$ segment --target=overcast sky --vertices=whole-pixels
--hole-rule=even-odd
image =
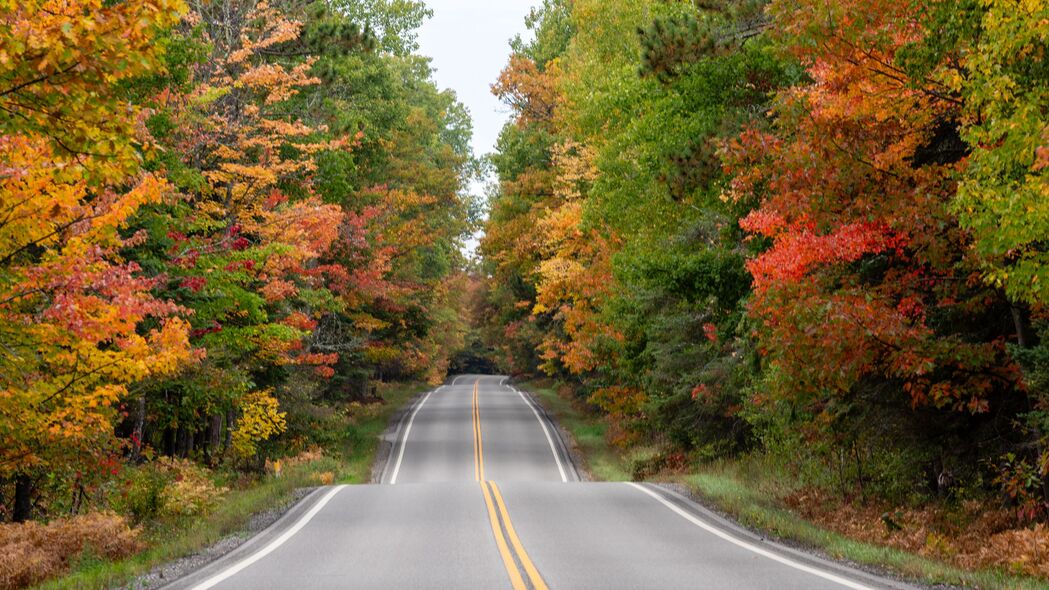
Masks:
[[[435,14],[422,28],[419,39],[422,54],[433,58],[433,65],[436,70],[435,79],[439,87],[453,89],[461,101],[469,108],[474,124],[473,152],[479,156],[493,151],[498,134],[508,115],[508,110],[490,93],[490,87],[507,61],[510,53],[509,42],[515,35],[527,33],[524,20],[534,2],[530,0],[425,0]]]

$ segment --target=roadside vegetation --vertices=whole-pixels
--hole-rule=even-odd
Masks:
[[[527,21],[535,37],[520,39],[493,90],[514,113],[491,160],[499,176],[480,248],[485,279],[471,305],[499,370],[521,377],[552,377],[576,403],[599,413],[606,441],[639,459],[617,470],[597,440],[593,421],[579,432],[598,473],[611,478],[694,473],[691,483],[711,495],[740,486],[768,487],[775,509],[790,509],[827,529],[959,565],[1045,576],[1049,554],[1049,293],[1049,183],[1048,9],[1044,3],[1013,0],[912,2],[879,0],[805,1],[544,0]]]
[[[466,332],[460,300],[466,278],[460,244],[472,230],[476,207],[463,190],[474,171],[469,116],[453,94],[434,86],[428,61],[416,54],[415,31],[430,13],[422,2],[373,0],[259,2],[254,0],[36,1],[0,2],[0,256],[0,588],[16,588],[76,569],[71,586],[98,586],[215,540],[299,487],[366,479],[377,432],[407,393],[396,384],[441,381]]]
[[[45,584],[42,588],[111,588],[123,585],[154,568],[206,548],[230,535],[242,533],[256,515],[265,512],[278,513],[300,498],[303,492],[320,485],[369,483],[380,436],[394,413],[428,385],[408,384],[383,386],[383,401],[349,406],[327,434],[336,444],[327,449],[318,448],[272,462],[257,476],[234,471],[212,471],[194,484],[209,490],[209,499],[193,510],[173,510],[165,506],[131,530],[113,513],[104,518],[104,524],[115,523],[117,535],[106,529],[98,530],[99,513],[62,521],[53,533],[28,537],[12,525],[0,525],[21,536],[20,542],[34,545],[6,555],[0,561],[0,571],[13,572],[20,567],[21,581],[3,587],[13,588],[70,569],[69,573]],[[156,490],[156,497],[169,505],[177,501],[179,487],[184,480],[166,482],[167,489]],[[72,550],[66,545],[79,536],[77,532],[87,540],[86,546]],[[55,569],[46,572],[33,564],[58,564]],[[109,549],[114,541],[128,543],[115,551]]]
[[[931,513],[927,510],[885,512],[886,507],[871,505],[860,507],[844,505],[835,497],[806,498],[796,478],[758,454],[699,464],[678,461],[653,470],[653,460],[659,458],[653,447],[628,449],[613,445],[605,435],[608,424],[600,409],[575,398],[570,389],[546,378],[523,383],[519,386],[533,393],[570,435],[583,463],[580,467],[596,481],[646,481],[682,484],[704,503],[728,515],[744,525],[784,541],[798,543],[832,557],[894,573],[921,583],[954,585],[986,589],[1016,590],[1045,588],[1047,560],[1041,529],[1018,529],[996,537],[988,528],[985,514],[971,507]],[[983,527],[973,525],[983,518]]]
[[[335,444],[326,449],[319,447],[269,462],[262,473],[248,473],[231,469],[204,469],[188,461],[164,460],[125,469],[125,478],[150,483],[133,485],[116,511],[98,512],[53,520],[48,523],[0,524],[0,588],[19,588],[40,583],[42,588],[104,589],[120,586],[158,566],[203,550],[226,537],[243,533],[253,518],[265,512],[276,516],[307,491],[320,485],[369,483],[380,436],[395,413],[428,384],[403,384],[381,386],[381,401],[348,405],[340,419],[330,422],[325,433]]]

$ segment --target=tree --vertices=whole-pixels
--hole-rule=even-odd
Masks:
[[[1001,296],[980,284],[978,266],[971,256],[969,236],[951,214],[956,172],[963,164],[964,150],[959,150],[950,133],[961,114],[958,102],[937,82],[910,79],[898,61],[900,49],[920,39],[921,31],[909,25],[919,16],[906,4],[867,2],[798,7],[775,2],[770,10],[785,47],[805,65],[811,82],[780,92],[775,110],[777,118],[773,132],[745,131],[726,148],[727,168],[734,176],[727,198],[757,206],[740,225],[769,247],[748,263],[756,291],[749,310],[761,321],[758,340],[773,377],[753,403],[776,405],[782,399],[831,427],[838,445],[848,448],[863,431],[846,425],[872,421],[866,411],[886,401],[871,401],[902,391],[911,407],[930,407],[973,415],[972,420],[928,419],[921,446],[932,445],[947,432],[970,431],[970,445],[992,434],[979,431],[980,415],[1015,412],[1008,396],[1017,385],[1018,370],[1005,354],[1003,320],[1009,314]],[[939,447],[943,456],[973,454],[974,446]],[[895,444],[892,434],[876,444]],[[911,477],[920,477],[921,466],[914,466]]]
[[[937,73],[945,85],[965,100],[965,140],[972,150],[955,206],[963,226],[974,232],[976,249],[988,266],[988,277],[994,284],[1003,286],[1012,300],[1043,307],[1049,300],[1049,252],[1046,247],[1049,238],[1049,130],[1044,123],[1049,96],[1044,83],[1049,76],[1045,59],[1049,42],[1049,7],[1036,3],[1009,1],[984,2],[979,34],[965,39],[976,39],[962,64],[948,60]]]
[[[224,7],[206,5],[207,12],[192,19],[207,23],[199,33],[212,52],[183,88],[166,87],[157,98],[157,114],[148,122],[168,152],[158,162],[183,189],[180,199],[153,210],[140,221],[152,237],[137,254],[163,270],[169,297],[191,310],[193,342],[209,351],[205,365],[177,379],[155,383],[139,404],[138,432],[143,430],[147,411],[166,453],[188,456],[201,432],[206,432],[204,453],[214,462],[224,442],[221,431],[232,432],[257,388],[272,388],[284,382],[282,372],[298,366],[323,379],[331,377],[339,357],[339,349],[314,349],[311,335],[323,316],[340,306],[331,288],[347,277],[344,267],[321,263],[347,231],[340,206],[323,203],[312,187],[319,154],[351,149],[352,138],[324,136],[325,129],[306,124],[289,108],[300,89],[320,83],[309,71],[317,58],[299,56],[316,40],[306,35],[304,23],[267,4],[232,2]],[[359,41],[356,31],[335,26],[331,34],[342,41],[330,44],[337,49]]]
[[[160,1],[102,6],[101,2],[65,2],[46,10],[36,1],[4,7],[4,36],[19,43],[5,43],[0,53],[3,117],[0,121],[0,161],[5,162],[0,179],[0,204],[4,212],[0,227],[0,366],[0,478],[16,480],[15,521],[29,517],[35,479],[46,472],[69,478],[87,462],[100,461],[115,442],[112,436],[117,403],[128,394],[129,388],[148,378],[173,374],[194,357],[179,306],[154,297],[155,280],[143,275],[137,263],[123,259],[120,251],[142,241],[143,235],[121,233],[140,206],[160,200],[169,188],[160,177],[138,173],[138,149],[150,142],[137,126],[143,112],[126,102],[115,84],[159,71],[161,50],[152,42],[161,31],[175,23],[182,4]]]
[[[361,23],[366,30],[374,31],[378,37],[378,45],[381,51],[400,56],[412,55],[418,51],[417,31],[428,18],[432,17],[433,11],[422,2],[411,0],[339,0],[333,4],[334,10],[353,22]]]

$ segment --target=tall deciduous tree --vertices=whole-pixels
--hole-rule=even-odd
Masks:
[[[142,205],[160,200],[169,188],[161,178],[138,172],[138,150],[150,144],[138,125],[143,113],[125,100],[117,84],[129,79],[160,71],[157,34],[176,23],[182,3],[162,1],[106,5],[99,2],[20,3],[2,6],[4,43],[0,48],[0,162],[0,205],[4,214],[0,223],[0,367],[0,478],[16,480],[15,520],[28,518],[34,480],[43,474],[95,468],[88,464],[112,445],[116,403],[128,394],[128,387],[147,378],[173,374],[194,356],[188,342],[188,327],[175,304],[154,297],[155,280],[141,275],[139,264],[123,259],[120,251],[142,241],[142,234],[124,235],[120,232]]]

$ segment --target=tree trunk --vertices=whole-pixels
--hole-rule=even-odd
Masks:
[[[1010,307],[1017,338],[1017,344],[1022,348],[1028,348],[1030,343],[1029,330],[1029,312],[1023,305],[1013,303]]]
[[[184,436],[185,441],[184,445],[183,458],[189,458],[194,450],[195,435],[195,431],[186,428]]]
[[[206,442],[204,451],[207,462],[213,466],[217,463],[217,456],[221,453],[220,446],[222,443],[222,414],[215,413],[210,417],[207,429]]]
[[[164,430],[164,455],[170,457],[174,457],[176,453],[176,443],[177,433],[175,429],[169,426]]]
[[[236,414],[235,415],[235,410],[231,409],[227,411],[226,418],[225,436],[223,446],[223,451],[224,453],[230,449],[232,444],[232,432],[234,427]]]
[[[1024,304],[1011,303],[1011,313],[1017,337],[1017,343],[1020,348],[1028,348],[1039,344],[1031,340],[1030,329],[1030,311]],[[1044,433],[1035,425],[1032,433],[1036,440],[1036,451],[1040,458],[1044,453]],[[1042,477],[1041,486],[1042,497],[1043,501],[1049,501],[1049,477]],[[1028,404],[1031,405],[1031,395],[1035,392],[1031,392],[1027,394]]]
[[[144,433],[144,429],[146,408],[146,401],[144,396],[137,398],[132,438],[132,447],[131,458],[132,462],[137,462],[140,458]]]
[[[70,514],[75,517],[78,514],[83,502],[84,496],[86,492],[80,478],[78,477],[74,486],[73,498],[70,507]]]
[[[22,474],[17,474],[15,481],[15,500],[13,518],[13,522],[24,522],[30,519],[32,510],[31,496],[33,485],[32,480],[28,475]]]
[[[175,455],[180,458],[186,458],[188,454],[188,443],[189,435],[188,431],[184,426],[180,424],[177,429],[176,436]]]

